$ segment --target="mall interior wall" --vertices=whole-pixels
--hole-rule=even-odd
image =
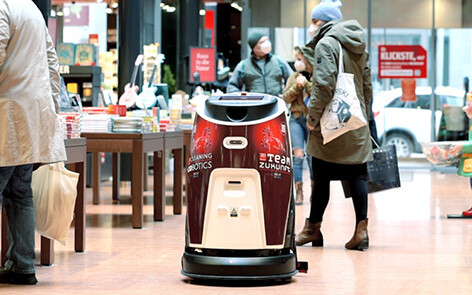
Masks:
[[[431,28],[432,24],[432,0],[398,0],[394,1],[388,0],[372,0],[372,26],[375,28],[390,27],[401,28]],[[435,0],[436,10],[436,27],[441,28],[459,28],[471,22],[472,16],[472,0]],[[281,12],[280,27],[303,27],[303,12],[304,0],[280,0]],[[367,27],[367,22],[368,0],[345,1],[343,1],[342,11],[345,19],[356,19],[363,27]],[[307,18],[309,23],[311,10],[320,0],[311,1],[307,1]]]

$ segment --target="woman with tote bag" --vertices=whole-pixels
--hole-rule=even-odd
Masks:
[[[338,0],[324,0],[312,9],[312,24],[309,28],[309,32],[313,38],[307,46],[313,48],[315,53],[315,61],[313,77],[313,89],[308,108],[308,115],[307,124],[310,131],[307,148],[307,152],[313,157],[313,164],[314,186],[310,213],[301,232],[296,237],[296,245],[303,245],[312,241],[312,246],[323,246],[323,237],[320,230],[324,212],[327,206],[330,194],[329,189],[331,180],[343,180],[348,181],[352,192],[352,197],[356,218],[356,225],[353,237],[344,245],[348,249],[363,250],[369,248],[369,241],[367,229],[367,162],[372,160],[372,147],[369,128],[368,124],[361,124],[325,143],[322,133],[321,120],[326,109],[331,109],[339,113],[339,122],[343,125],[349,125],[349,121],[353,119],[353,109],[340,102],[332,102],[333,98],[338,91],[336,87],[339,68],[344,68],[344,72],[352,74],[359,108],[357,112],[366,121],[370,112],[371,90],[371,82],[370,69],[368,65],[368,55],[365,51],[366,45],[363,30],[357,21],[353,20],[343,21],[340,7],[342,3]],[[342,57],[343,63],[339,64]]]

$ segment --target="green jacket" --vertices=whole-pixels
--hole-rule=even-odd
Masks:
[[[263,93],[277,96],[283,94],[284,83],[293,72],[287,62],[279,57],[269,53],[266,58],[264,66],[264,75],[261,69],[257,64],[252,54],[247,58],[239,63],[236,67],[228,84],[227,91],[228,93],[235,92],[239,92],[244,90],[248,92]]]
[[[372,91],[370,70],[368,62],[368,53],[364,51],[366,46],[363,30],[356,20],[338,20],[329,22],[322,26],[307,46],[313,48],[315,52],[315,60],[313,78],[313,88],[308,110],[308,125],[315,127],[310,133],[307,146],[307,152],[311,155],[324,161],[345,164],[360,164],[372,160],[372,147],[368,125],[344,134],[324,145],[320,125],[320,119],[326,107],[333,98],[338,73],[339,53],[339,41],[343,48],[344,70],[345,72],[354,74],[354,78],[357,95],[365,118],[368,123],[370,111],[370,102],[372,98]]]

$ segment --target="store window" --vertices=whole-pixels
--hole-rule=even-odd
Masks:
[[[468,121],[461,110],[466,91],[470,91],[468,82],[472,77],[472,0],[360,0],[358,1],[343,1],[342,11],[344,19],[356,19],[365,29],[366,36],[370,37],[367,48],[370,52],[374,101],[373,108],[378,131],[383,144],[396,144],[399,157],[421,157],[421,142],[467,139]],[[403,78],[393,75],[384,78],[379,72],[379,47],[387,45],[420,48],[426,52],[425,75],[416,75],[414,70],[405,69],[404,75],[411,75],[410,79],[414,80],[414,92],[417,96],[412,102],[403,98],[402,82]],[[305,29],[310,23],[310,13],[313,6],[320,2],[301,0],[295,1],[281,0],[281,27],[270,31],[274,34],[275,53],[290,60],[289,47],[304,44],[307,37]]]
[[[374,97],[374,110],[377,126],[384,144],[396,144],[399,157],[414,157],[421,154],[421,142],[467,139],[468,121],[461,109],[465,101],[465,94],[468,89],[468,80],[472,75],[472,31],[467,10],[471,1],[426,0],[422,1],[382,1],[374,1],[372,12],[373,16],[371,54]],[[416,101],[402,101],[402,79],[389,78],[383,79],[379,78],[379,45],[420,45],[427,51],[427,78],[416,79]],[[433,21],[433,4],[436,13]],[[432,39],[436,40],[434,48]]]
[[[435,141],[466,140],[469,123],[461,108],[464,104],[466,91],[470,91],[469,82],[472,77],[472,0],[359,0],[357,1],[343,1],[342,11],[344,19],[356,19],[365,29],[371,61],[375,119],[382,144],[396,144],[398,157],[421,157],[421,143]],[[291,62],[291,50],[293,46],[305,44],[307,39],[306,29],[310,24],[311,10],[319,1],[296,0],[298,1],[281,0],[280,28],[263,28],[270,34],[275,53]],[[379,50],[383,46],[399,46],[424,53],[415,55],[410,64],[403,69],[400,63],[393,65],[399,67],[380,73]],[[402,86],[414,83],[411,91],[414,95],[408,99],[404,96]],[[257,28],[248,28],[248,33]]]

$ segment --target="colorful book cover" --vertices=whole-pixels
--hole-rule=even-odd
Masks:
[[[77,44],[75,47],[75,64],[78,65],[95,65],[96,63],[96,46],[91,44]]]
[[[75,60],[75,44],[71,43],[58,43],[56,47],[56,49],[59,61],[59,64],[64,65],[74,65],[75,63],[74,58]]]

